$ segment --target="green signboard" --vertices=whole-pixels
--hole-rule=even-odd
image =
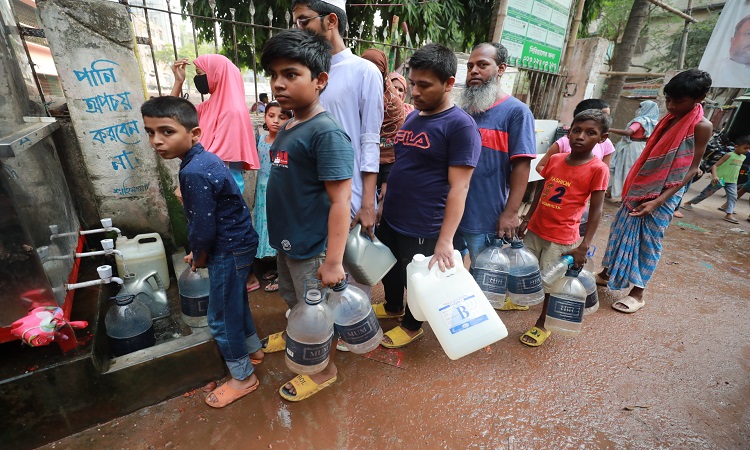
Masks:
[[[515,60],[517,65],[552,72],[558,72],[562,50],[564,46],[571,4],[571,0],[509,0],[507,16],[504,23],[501,43],[508,49],[510,60]]]

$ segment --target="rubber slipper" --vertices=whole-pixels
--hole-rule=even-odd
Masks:
[[[395,319],[399,318],[404,317],[405,313],[404,311],[397,314],[392,314],[386,311],[383,303],[377,303],[372,305],[375,314],[378,319]]]
[[[250,361],[253,366],[255,366],[260,364],[264,361],[265,357],[260,359],[252,358],[251,356]]]
[[[681,208],[687,210],[687,211],[691,211],[693,210],[693,206],[691,205],[681,205]]]
[[[496,310],[503,311],[525,311],[529,309],[529,307],[527,306],[518,305],[514,303],[508,298],[506,298],[504,304],[499,308],[495,308]]]
[[[523,343],[528,346],[534,347],[538,347],[542,345],[551,334],[551,332],[547,331],[535,326],[533,326],[518,339]],[[535,341],[533,343],[527,342],[522,339],[525,336]]]
[[[337,375],[328,380],[320,384],[315,383],[308,375],[299,375],[292,380],[287,384],[292,384],[295,390],[295,395],[286,389],[286,384],[279,389],[280,396],[286,400],[294,402],[300,401],[310,397],[322,390],[331,385],[337,380]]]
[[[259,289],[260,287],[260,283],[258,282],[250,286],[246,286],[246,290],[248,293]]]
[[[684,218],[684,216],[681,212],[677,211],[674,211],[673,216],[673,217],[678,218]]]
[[[726,207],[722,206],[720,206],[716,208],[720,211],[726,212]]]
[[[595,275],[595,282],[597,286],[607,286],[609,281],[603,278],[597,273]]]
[[[405,330],[400,325],[383,334],[391,339],[391,343],[388,343],[381,339],[381,345],[386,348],[400,348],[405,346],[423,336],[424,330],[420,328],[417,334],[412,337],[407,334]]]
[[[278,273],[274,270],[273,270],[266,272],[261,278],[262,280],[269,281],[274,280],[278,277]]]
[[[281,331],[270,335],[265,338],[261,339],[261,348],[264,353],[270,353],[282,351],[286,350],[286,341],[283,335],[284,335],[285,331]]]
[[[612,304],[612,308],[620,312],[631,314],[636,312],[644,306],[645,306],[645,301],[640,301],[631,296],[624,297],[626,298],[618,300]]]
[[[259,380],[256,380],[256,383],[245,389],[241,390],[236,390],[227,383],[224,384],[212,391],[205,399],[206,404],[214,408],[222,408],[247,395],[251,393],[257,389],[259,385]],[[218,401],[212,403],[209,399],[212,393]]]
[[[350,352],[349,348],[347,348],[342,339],[338,339],[336,347],[337,351],[348,352]]]
[[[277,292],[279,289],[278,281],[276,279],[272,279],[267,286],[264,287],[264,291],[267,292]]]
[[[723,220],[730,223],[735,224],[739,224],[739,222],[737,219],[728,217],[724,217]]]

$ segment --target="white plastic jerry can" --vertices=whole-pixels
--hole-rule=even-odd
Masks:
[[[462,265],[458,265],[442,273],[435,265],[428,274],[416,273],[412,278],[412,287],[424,314],[438,340],[449,358],[455,360],[503,339],[508,335],[506,328],[472,276]]]
[[[134,273],[139,277],[153,270],[157,270],[158,274],[162,281],[166,291],[170,286],[170,280],[165,249],[159,233],[152,233],[140,234],[131,239],[124,236],[119,236],[115,243],[115,248],[122,253],[123,259],[116,257],[117,271],[121,278],[126,276],[130,273]],[[159,288],[152,285],[155,290]]]
[[[427,275],[429,271],[428,265],[433,256],[426,256],[422,254],[416,254],[406,268],[407,286],[407,303],[410,310],[415,319],[421,321],[426,321],[427,319],[423,312],[420,304],[417,300],[416,296],[413,292],[411,279],[416,273],[420,273],[423,275]],[[459,265],[463,267],[463,259],[459,251],[455,250],[454,251],[453,259],[455,267]]]

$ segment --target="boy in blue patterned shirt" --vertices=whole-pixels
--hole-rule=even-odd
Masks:
[[[261,362],[264,357],[248,303],[245,281],[250,273],[257,245],[257,234],[253,228],[250,213],[228,168],[217,156],[204,150],[199,141],[201,133],[196,108],[188,101],[179,97],[165,96],[150,99],[143,104],[141,111],[151,147],[164,159],[180,158],[179,182],[188,223],[188,239],[192,253],[185,258],[194,272],[198,268],[208,267],[210,272],[210,288],[208,310],[209,328],[230,371],[232,378],[207,396],[206,403],[213,408],[221,408],[257,389],[259,381],[253,370],[253,365]]]

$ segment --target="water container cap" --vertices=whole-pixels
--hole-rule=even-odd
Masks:
[[[511,244],[511,247],[516,249],[519,248],[523,248],[524,246],[523,241],[519,239],[513,239],[510,244]]]
[[[412,260],[415,262],[421,262],[425,260],[426,258],[426,256],[422,254],[415,254]]]
[[[572,277],[578,277],[582,269],[583,268],[575,268],[571,267],[566,271],[565,276]]]
[[[348,281],[345,279],[339,283],[335,285],[332,287],[333,291],[338,292],[340,292],[346,289],[348,285]]]
[[[117,305],[121,306],[129,304],[135,299],[136,295],[134,294],[122,294],[112,297],[108,298],[114,301]]]
[[[306,296],[305,301],[307,304],[314,305],[320,303],[322,299],[322,295],[320,290],[316,289],[311,289],[306,292]]]

